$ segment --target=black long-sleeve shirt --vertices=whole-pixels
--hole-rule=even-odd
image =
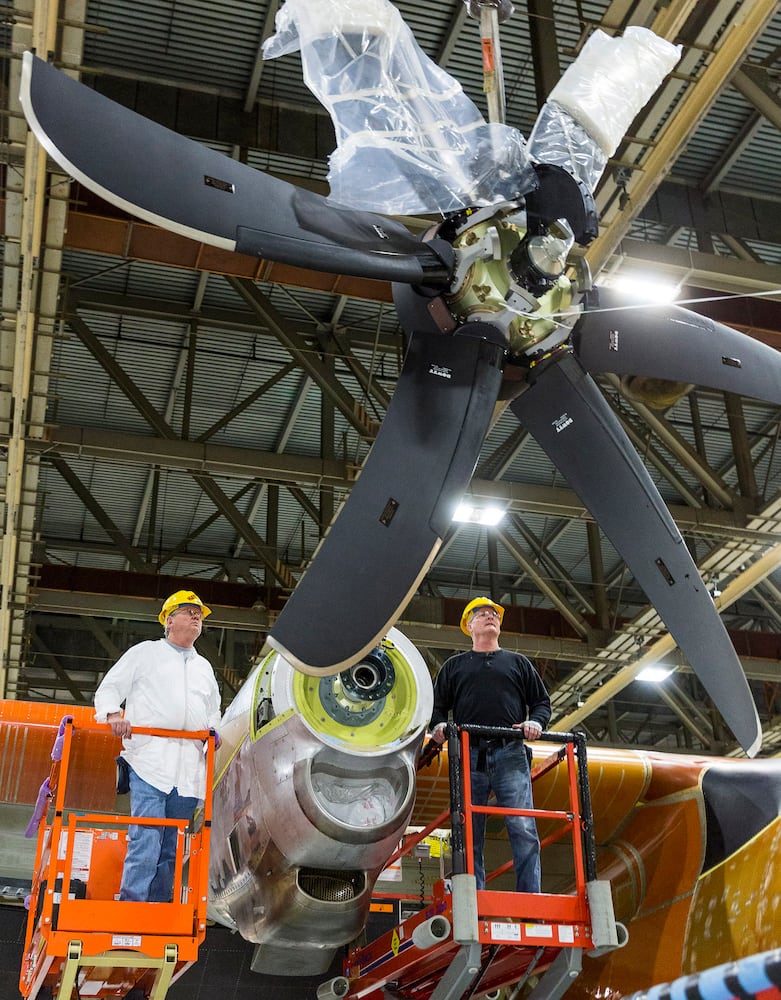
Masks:
[[[458,725],[469,724],[487,726],[509,727],[528,720],[537,722],[544,731],[552,715],[550,698],[535,668],[529,659],[521,654],[500,649],[492,652],[464,652],[450,657],[443,665],[435,681],[434,690],[434,706],[430,724],[432,729],[437,725],[448,721],[448,712],[452,709],[454,722]]]

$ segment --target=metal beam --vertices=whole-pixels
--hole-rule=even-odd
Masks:
[[[142,466],[155,464],[163,468],[208,471],[215,475],[293,484],[301,486],[326,484],[348,491],[354,479],[354,468],[343,462],[325,462],[320,459],[239,448],[165,439],[87,428],[58,425],[48,428],[46,440],[30,439],[27,446],[34,453],[55,452],[62,456],[74,455]],[[589,522],[593,518],[574,492],[567,489],[491,480],[473,479],[468,490],[474,498],[495,501],[511,513],[524,513]],[[755,528],[749,527],[743,513],[724,510],[669,505],[672,516],[683,533],[716,539],[723,538],[750,540],[760,543],[774,542],[777,538],[775,517],[767,517]]]
[[[644,404],[627,399],[626,404],[637,412],[674,458],[715,496],[724,507],[729,508],[734,507],[734,498],[728,487],[681,436],[664,417]],[[620,393],[620,378],[611,374],[606,374],[604,379]],[[695,500],[695,504],[699,505],[699,501]]]
[[[160,609],[160,598],[137,597],[118,594],[100,594],[37,588],[30,600],[28,610],[41,613],[87,616],[97,618],[122,618],[133,621],[157,622]],[[270,628],[272,615],[265,609],[232,607],[212,602],[213,617],[208,625],[208,629],[223,628],[264,632]]]
[[[390,396],[354,354],[353,350],[344,330],[338,327],[332,327],[329,331],[340,352],[340,359],[349,369],[361,386],[367,398],[373,398],[383,410],[387,410],[390,403]]]
[[[740,69],[732,77],[732,84],[761,114],[768,121],[781,132],[781,105],[778,94],[770,84],[771,76],[765,68],[745,62]]]
[[[5,90],[8,113],[5,126],[6,152],[15,161],[5,177],[6,195],[1,301],[3,333],[0,337],[0,370],[9,373],[8,391],[0,393],[0,425],[8,435],[7,451],[0,459],[3,499],[3,529],[0,541],[0,697],[14,685],[24,646],[24,616],[12,612],[12,607],[25,601],[30,583],[36,507],[30,500],[38,494],[38,460],[26,453],[27,438],[41,433],[48,391],[53,336],[58,304],[61,257],[66,230],[69,179],[59,172],[47,174],[47,155],[27,127],[19,102],[21,59],[10,58]],[[10,48],[16,55],[26,49],[68,60],[81,61],[87,0],[37,0],[7,4]]]
[[[259,478],[284,484],[288,482],[299,485],[328,483],[346,490],[354,480],[353,467],[341,461],[326,462],[322,459],[191,441],[103,430],[98,428],[55,425],[47,428],[47,439],[29,439],[28,448],[35,454],[53,451],[63,456],[74,455],[96,459],[107,459],[121,463],[141,466],[156,465],[164,468],[246,479]]]
[[[582,616],[572,608],[564,595],[553,581],[539,570],[532,560],[507,533],[497,528],[494,533],[521,568],[545,597],[554,605],[562,616],[578,634],[587,640],[591,635],[591,627]]]
[[[753,506],[757,502],[758,492],[756,479],[741,397],[733,393],[724,393],[726,411],[739,488],[741,496]]]
[[[295,360],[290,362],[246,396],[208,428],[195,438],[196,441],[207,441],[239,415],[245,411],[277,384],[298,368],[298,364]]]
[[[315,355],[297,331],[282,317],[256,285],[251,281],[228,276],[226,280],[250,307],[303,369],[315,382],[362,438],[373,439],[380,425],[369,418],[362,405],[354,399],[329,370],[327,365]]]
[[[553,0],[527,0],[529,33],[532,52],[532,62],[537,103],[537,110],[541,109],[554,87],[559,81],[561,74],[559,58],[554,5]]]
[[[691,136],[699,126],[733,73],[738,68],[758,37],[777,11],[777,0],[755,0],[741,5],[719,40],[719,46],[703,73],[690,89],[674,115],[670,116],[661,135],[641,163],[642,170],[634,171],[630,184],[628,204],[618,210],[588,249],[586,255],[592,274],[599,274],[629,229],[640,208],[654,192],[682,152]]]
[[[661,455],[652,438],[652,429],[648,424],[643,422],[642,415],[633,401],[626,399],[620,391],[616,398],[608,396],[608,402],[619,420],[627,436],[646,464],[655,468],[689,506],[696,508],[701,506],[700,500],[691,490],[683,478],[663,455]],[[634,416],[628,412],[627,406],[632,406],[636,411]],[[618,386],[619,382],[615,380],[614,385]]]
[[[36,659],[41,658],[45,661],[47,667],[53,671],[60,685],[66,688],[71,694],[77,703],[83,703],[87,700],[83,692],[74,682],[70,671],[64,668],[60,661],[46,645],[36,629],[32,629],[31,642],[36,655]]]
[[[273,491],[270,502],[267,499],[267,541],[273,549],[277,549],[277,541],[279,490],[278,486],[273,486],[266,482],[261,482],[257,487],[247,516],[253,523],[260,510],[263,501],[269,491]],[[308,375],[301,375],[293,401],[285,416],[283,429],[275,448],[276,454],[282,454],[285,450],[304,405],[312,382]],[[244,542],[240,536],[233,547],[233,558],[238,557],[242,550]],[[269,524],[273,533],[269,536]]]
[[[649,645],[645,646],[645,652],[632,663],[621,667],[610,678],[593,670],[589,670],[588,683],[590,688],[599,675],[599,686],[585,700],[582,706],[557,718],[556,726],[564,730],[571,729],[597,709],[614,697],[636,678],[643,668],[669,656],[677,647],[669,632],[664,632]],[[748,562],[747,568],[741,572],[726,586],[721,595],[715,602],[720,611],[727,608],[781,566],[781,542],[768,550],[757,559]],[[574,689],[586,690],[586,683],[577,684],[577,679],[573,674],[551,698],[560,706],[568,702]]]
[[[512,523],[514,530],[518,532],[535,553],[535,558],[551,572],[553,578],[563,581],[564,585],[586,613],[594,614],[595,609],[591,601],[575,583],[565,568],[551,552],[547,539],[540,539],[531,531],[520,516],[513,516]],[[595,522],[587,522],[587,530],[591,528],[599,531]]]
[[[83,345],[104,370],[146,421],[150,427],[163,437],[171,439],[178,438],[168,423],[151,403],[136,383],[130,378],[114,356],[110,353],[84,320],[69,308],[68,323]]]
[[[124,535],[101,505],[97,501],[66,462],[59,456],[52,454],[47,454],[46,461],[53,466],[85,507],[88,512],[92,515],[133,569],[139,572],[146,572],[150,568],[139,552]]]
[[[769,200],[729,191],[712,190],[716,175],[708,175],[701,188],[685,183],[668,180],[659,185],[653,195],[638,212],[638,218],[646,222],[668,224],[674,221],[677,226],[713,234],[728,234],[741,239],[774,243],[781,242],[781,220],[778,212],[768,211]],[[746,142],[750,135],[750,130],[748,135],[740,134],[737,141]],[[719,172],[724,168],[720,158]]]
[[[711,727],[707,730],[696,724],[690,710],[692,702],[688,699],[686,703],[682,703],[680,690],[671,690],[670,685],[660,684],[656,686],[656,693],[663,702],[674,712],[680,723],[696,737],[703,747],[713,748],[714,736]]]
[[[104,618],[136,622],[156,623],[160,605],[159,598],[130,596],[116,592],[109,594],[57,589],[39,585],[32,594],[28,609],[29,613],[78,616],[78,627],[82,628],[85,620],[97,625]],[[507,631],[502,632],[502,648],[523,653],[533,659],[567,663],[582,663],[586,657],[610,671],[632,665],[635,657],[635,647],[624,653],[617,652],[604,645],[591,645],[579,639]],[[424,599],[415,598],[403,613],[397,625],[416,646],[425,651],[443,651],[448,654],[470,648],[469,641],[457,626],[421,621],[429,612],[429,602]],[[275,613],[259,607],[239,607],[210,601],[214,613],[207,624],[207,630],[232,629],[262,634],[270,629]],[[763,682],[779,682],[780,661],[754,656],[745,656],[740,659],[749,679]],[[677,670],[689,673],[690,669],[678,650],[673,650],[664,659]],[[103,644],[110,659],[116,658],[117,652],[108,640]]]
[[[295,587],[295,579],[289,568],[277,557],[269,554],[266,542],[210,476],[192,473],[194,479],[225,518],[242,537],[282,586],[289,590]]]
[[[156,571],[160,573],[165,565],[187,550],[190,543],[223,516],[221,510],[217,509],[192,528],[172,547],[160,553],[154,565]],[[235,506],[252,488],[253,482],[247,482],[229,498],[229,502]],[[227,568],[234,559],[225,559],[222,553],[218,554],[211,553],[207,560],[207,564],[213,566],[216,562]],[[268,548],[268,557],[272,558],[275,550],[272,546]],[[197,557],[193,557],[192,553],[188,551],[187,556],[188,561],[194,558],[199,561]],[[265,565],[260,561],[258,557],[258,564]]]
[[[257,49],[244,101],[243,110],[250,113],[256,101],[262,75],[264,64],[262,49],[262,42],[273,33],[275,19],[279,6],[279,0],[269,0],[266,11],[260,36],[261,44]]]
[[[504,506],[508,512],[531,513],[588,522],[593,518],[574,492],[566,489],[497,481],[473,480],[470,486],[470,495],[476,498],[493,501]],[[682,533],[713,538],[725,538],[751,540],[766,544],[777,541],[777,526],[781,526],[774,516],[753,528],[747,523],[744,513],[710,508],[691,508],[678,505],[667,505]]]
[[[468,12],[465,4],[460,0],[453,0],[453,10],[450,22],[440,45],[433,57],[435,62],[443,68],[446,69],[466,21]]]
[[[83,343],[154,430],[169,440],[176,440],[178,436],[110,353],[106,349],[79,316],[71,316],[70,323]],[[280,560],[269,556],[265,542],[208,473],[189,469],[188,472],[216,507],[263,561],[278,581],[285,587],[292,590],[295,584],[293,574]],[[144,464],[149,464],[149,455]]]

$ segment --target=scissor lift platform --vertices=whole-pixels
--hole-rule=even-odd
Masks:
[[[560,765],[567,768],[570,801],[567,810],[509,810],[471,805],[469,771],[460,767],[461,758],[468,760],[468,733],[484,734],[485,728],[463,727],[458,740],[452,732],[449,741],[451,808],[418,834],[418,840],[452,817],[453,875],[435,883],[432,902],[369,944],[351,951],[344,965],[344,975],[322,985],[317,994],[321,1000],[364,998],[380,1000],[390,988],[393,996],[418,1000],[458,1000],[485,995],[511,984],[516,987],[534,976],[539,980],[531,995],[536,1000],[557,1000],[580,971],[583,951],[608,950],[623,943],[624,929],[615,923],[609,883],[597,880],[584,738],[579,734],[544,734],[544,739],[563,744],[560,749],[532,771],[532,780]],[[536,894],[476,889],[472,858],[471,816],[474,812],[527,814],[553,821],[554,829],[542,845],[571,836],[575,881],[574,890],[565,894]],[[491,735],[512,736],[513,730],[490,730]]]
[[[207,765],[206,799],[198,818],[198,830],[190,831],[188,821],[138,818],[122,814],[82,813],[66,805],[68,774],[75,745],[98,732],[105,735],[106,726],[77,726],[66,716],[60,727],[61,758],[54,762],[46,784],[48,807],[41,816],[19,989],[26,1000],[69,1000],[73,997],[94,1000],[131,996],[131,1000],[162,1000],[172,982],[195,961],[206,931],[211,796],[215,734],[134,728],[136,734],[201,740],[206,743]],[[129,825],[175,826],[178,831],[172,902],[161,903],[119,901],[118,896]]]
[[[345,966],[344,997],[383,997],[382,989],[390,984],[401,987],[398,996],[457,1000],[467,994],[479,996],[520,980],[524,976],[550,974],[560,983],[566,984],[579,973],[581,952],[594,948],[590,919],[577,914],[578,906],[561,906],[562,897],[485,891],[476,893],[478,916],[476,930],[460,927],[458,908],[465,903],[446,881],[436,886],[434,902],[364,948],[352,952]],[[549,977],[543,994],[549,998],[561,994]]]

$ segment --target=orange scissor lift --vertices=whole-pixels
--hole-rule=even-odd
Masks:
[[[319,1000],[341,997],[380,1000],[389,986],[395,997],[422,1000],[453,1000],[489,994],[514,983],[515,997],[533,974],[538,980],[530,996],[535,1000],[557,1000],[580,971],[582,952],[600,953],[621,945],[624,928],[615,923],[609,882],[597,881],[585,739],[581,734],[544,733],[541,739],[561,746],[531,770],[533,782],[556,767],[566,768],[569,803],[564,810],[535,809],[525,810],[471,805],[470,769],[460,763],[469,760],[469,737],[519,739],[517,730],[448,725],[448,751],[451,807],[408,841],[392,860],[413,850],[414,845],[450,820],[453,873],[435,884],[431,902],[401,924],[365,946],[352,951],[344,963],[344,974],[318,989]],[[540,843],[542,848],[570,836],[575,889],[567,894],[535,894],[475,889],[472,847],[472,815],[479,812],[488,815],[531,815],[553,827]],[[513,867],[510,861],[488,876],[487,883]]]
[[[212,731],[184,732],[134,727],[134,734],[199,740],[206,742],[207,790],[197,830],[191,831],[186,820],[134,818],[124,814],[82,813],[67,803],[68,774],[78,743],[96,733],[106,734],[107,725],[76,725],[66,716],[60,727],[60,746],[47,780],[48,808],[41,814],[20,982],[21,994],[28,1000],[71,1000],[72,996],[98,999],[127,997],[162,1000],[171,982],[195,961],[206,930],[211,796],[215,741]],[[172,903],[118,901],[117,897],[125,853],[126,831],[130,825],[175,826],[178,830]]]

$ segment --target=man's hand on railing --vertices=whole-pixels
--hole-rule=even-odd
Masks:
[[[432,737],[423,748],[419,757],[417,764],[417,771],[429,765],[442,750],[442,744],[438,742]]]
[[[523,723],[513,724],[512,728],[522,730],[523,734],[526,739],[534,740],[540,737],[543,730],[541,725],[537,722],[533,720],[528,720]]]
[[[446,736],[445,735],[446,723],[439,723],[434,728],[432,732],[432,739],[440,746],[444,744]]]
[[[121,712],[115,712],[107,715],[106,720],[109,725],[114,736],[125,738],[131,736],[132,732],[132,727],[130,721],[125,718]]]

